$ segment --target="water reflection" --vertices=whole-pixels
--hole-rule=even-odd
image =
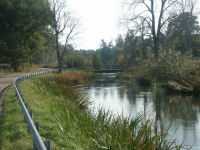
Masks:
[[[168,138],[172,139],[176,139],[177,143],[187,145],[192,145],[194,150],[200,149],[200,143],[197,142],[200,141],[200,98],[194,98],[190,96],[185,96],[175,95],[171,96],[167,94],[165,90],[158,85],[155,84],[153,87],[146,89],[140,87],[134,83],[129,84],[128,86],[115,80],[115,74],[103,74],[103,76],[99,75],[95,83],[89,86],[90,87],[85,87],[85,91],[88,95],[92,103],[90,109],[94,114],[101,108],[112,113],[117,116],[120,115],[124,117],[129,117],[133,118],[140,114],[144,115],[144,119],[150,119],[154,121],[154,126],[155,132],[160,132],[164,133],[164,131],[168,130],[169,134]]]

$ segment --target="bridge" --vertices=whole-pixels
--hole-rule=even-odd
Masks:
[[[95,73],[115,73],[122,72],[122,69],[120,68],[113,68],[109,69],[103,69],[95,70]]]

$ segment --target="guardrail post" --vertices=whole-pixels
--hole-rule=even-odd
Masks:
[[[46,142],[44,142],[47,149],[48,150],[53,150],[52,142],[48,139],[46,140],[44,141]]]
[[[28,124],[28,132],[31,133],[31,127],[29,123]],[[32,118],[33,118],[33,114],[31,110],[28,110],[31,117]]]
[[[18,99],[18,95],[16,91],[15,94],[17,99]]]
[[[32,110],[29,110],[29,112],[32,119],[33,117],[33,115]]]
[[[34,137],[33,138],[33,150],[38,150],[37,147],[37,145],[36,145]]]
[[[36,129],[39,131],[39,123],[37,122],[35,122]]]
[[[33,150],[38,150],[37,147],[37,145],[36,145],[34,137],[33,138]],[[39,132],[39,123],[37,122],[35,122],[35,126],[38,132]]]

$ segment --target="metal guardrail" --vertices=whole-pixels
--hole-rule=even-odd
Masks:
[[[21,77],[17,77],[14,81],[13,84],[16,91],[16,96],[18,97],[19,103],[21,107],[22,111],[24,115],[25,121],[27,122],[29,131],[32,135],[33,141],[33,149],[40,150],[50,150],[51,148],[50,143],[48,142],[45,143],[40,135],[38,130],[37,127],[36,122],[35,124],[32,118],[32,113],[30,112],[29,111],[26,105],[22,95],[18,86],[19,82],[29,78],[41,75],[44,75],[50,73],[57,72],[54,70],[50,70],[52,71],[44,71],[32,73],[27,74]]]

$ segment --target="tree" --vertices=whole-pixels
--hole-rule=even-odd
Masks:
[[[0,28],[0,41],[1,56],[3,56],[3,62],[11,64],[12,68],[16,71],[20,64],[27,61],[28,48],[30,51],[30,45],[31,41],[30,40],[35,34],[36,33],[43,32],[47,27],[50,23],[50,9],[49,4],[47,0],[1,0],[0,3],[0,23],[1,21]]]
[[[193,47],[192,44],[192,37],[197,34],[200,30],[199,23],[198,25],[197,17],[193,15],[189,12],[184,12],[173,18],[171,21],[168,26],[167,33],[167,45],[172,46],[173,46],[175,50],[179,51],[183,54],[188,51],[190,51],[191,52]]]
[[[93,56],[92,60],[93,68],[96,69],[100,69],[101,68],[101,64],[100,59],[97,53],[96,52]]]
[[[165,26],[172,18],[170,14],[169,13],[170,9],[174,4],[178,3],[178,0],[131,0],[129,9],[130,8],[132,8],[137,11],[131,18],[128,18],[128,20],[134,23],[141,19],[148,24],[148,26],[151,32],[151,34],[153,41],[153,47],[155,58],[158,58],[159,54],[160,44],[160,38],[162,34],[162,31]],[[140,8],[141,12],[137,9],[135,8]]]
[[[113,67],[114,64],[116,59],[116,53],[115,48],[112,43],[113,42],[109,42],[109,44],[108,44],[103,40],[101,40],[100,48],[97,51],[97,53],[99,53],[100,58],[102,66],[102,67],[106,68],[110,68]]]
[[[55,44],[54,36],[51,31],[47,30],[43,32],[37,32],[32,35],[34,36],[30,36],[29,39],[29,47],[27,50],[26,55],[29,64],[41,64],[46,65],[50,64],[55,66],[56,63]]]
[[[76,30],[78,25],[78,21],[70,15],[71,14],[64,9],[66,9],[66,5],[65,0],[51,0],[52,17],[53,23],[52,22],[52,27],[55,37],[56,48],[57,60],[59,72],[63,71],[62,70],[63,64],[63,60],[64,54],[67,50],[69,44],[70,46],[70,40],[72,40],[77,33]],[[64,40],[64,48],[61,48],[60,46],[60,42],[63,42]]]
[[[195,10],[195,6],[198,5],[197,0],[180,0],[179,5],[180,3],[180,13],[183,13],[187,12],[191,14],[192,15],[194,15]]]
[[[131,66],[137,64],[137,61],[140,56],[139,51],[141,51],[140,47],[141,43],[141,38],[139,36],[135,35],[135,33],[131,30],[127,32],[124,43],[124,54],[125,52],[124,56],[126,61],[126,65],[129,66]]]
[[[124,44],[124,39],[123,41],[122,35],[119,35],[116,40],[115,42],[115,46],[119,48],[123,48]]]

